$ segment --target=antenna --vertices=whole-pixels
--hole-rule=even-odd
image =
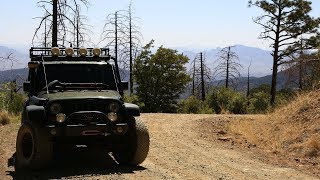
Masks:
[[[41,54],[42,63],[44,71],[45,78],[46,88],[48,98],[49,98],[49,94],[48,85],[46,71],[45,67],[44,62],[43,54]]]

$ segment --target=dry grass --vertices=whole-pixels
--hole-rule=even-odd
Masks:
[[[7,111],[2,111],[4,110],[0,111],[0,125],[5,125],[10,124],[12,117]]]
[[[296,100],[285,107],[279,109],[275,112],[266,116],[262,116],[255,119],[241,119],[230,123],[229,130],[233,132],[241,135],[250,142],[255,144],[259,147],[277,153],[281,153],[285,154],[289,153],[295,156],[301,157],[318,158],[320,161],[320,90],[305,94],[299,95]]]

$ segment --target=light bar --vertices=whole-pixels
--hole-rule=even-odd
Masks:
[[[54,56],[59,56],[60,54],[60,49],[57,47],[52,47],[51,52],[53,57]]]
[[[99,57],[101,53],[101,49],[99,48],[93,48],[92,53],[93,51],[93,56]]]
[[[69,56],[73,56],[74,52],[73,48],[69,48],[71,47],[65,49],[65,51],[66,55]]]
[[[80,56],[86,56],[87,54],[87,49],[85,48],[80,48],[79,51]]]

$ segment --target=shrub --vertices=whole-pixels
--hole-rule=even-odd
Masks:
[[[261,91],[262,92],[256,92],[250,96],[248,110],[251,113],[266,113],[271,109],[270,100],[270,95],[265,92]]]
[[[9,124],[11,120],[9,119],[11,119],[9,113],[6,111],[0,111],[0,124],[3,125]]]
[[[209,106],[210,107],[216,112],[220,114],[221,113],[228,112],[236,114],[242,114],[246,113],[246,101],[245,97],[241,94],[235,91],[228,88],[222,87],[218,87],[220,88],[213,88],[207,99],[207,102]]]
[[[22,110],[23,109],[24,97],[22,94],[18,93],[13,93],[12,98],[12,100],[10,97],[8,104],[8,108],[7,110],[11,113],[15,114],[19,114]]]
[[[201,114],[212,114],[213,112],[211,108],[204,102],[198,99],[194,96],[191,96],[186,99],[178,103],[178,113],[184,113]]]
[[[296,96],[296,93],[290,89],[281,89],[281,90],[277,92],[276,97],[276,105],[279,106],[285,105],[292,101]]]
[[[247,112],[247,102],[245,97],[240,94],[237,94],[234,98],[232,104],[233,104],[231,108],[231,112],[235,113],[236,114],[246,114]]]

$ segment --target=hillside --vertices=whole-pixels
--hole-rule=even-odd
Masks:
[[[28,73],[28,69],[26,68],[22,68],[24,69],[16,69],[10,70],[0,71],[0,83],[8,82],[11,81],[16,80],[18,85],[22,85],[22,83],[27,79]]]
[[[320,172],[320,125],[320,89],[309,93],[299,95],[295,100],[286,106],[277,110],[273,113],[265,117],[237,120],[231,123],[229,127],[229,130],[239,136],[243,137],[248,143],[253,144],[260,149],[285,158],[288,163],[292,163],[292,161],[303,165],[304,168],[308,168],[312,167],[319,176]]]
[[[287,88],[291,89],[294,88],[298,88],[298,74],[295,74],[295,77],[293,77],[289,78],[287,71],[279,71],[277,77],[277,88],[278,90],[283,89],[287,89]],[[272,75],[266,75],[268,76],[258,77],[250,77],[250,87],[251,89],[259,86],[263,84],[267,84],[271,85],[272,79]],[[234,85],[232,85],[233,88],[239,91],[246,91],[247,89],[247,84],[248,80],[247,77],[241,77],[236,80],[237,83]],[[218,80],[220,81],[215,81],[214,80],[213,85],[217,86],[218,85],[224,85],[225,80]]]

